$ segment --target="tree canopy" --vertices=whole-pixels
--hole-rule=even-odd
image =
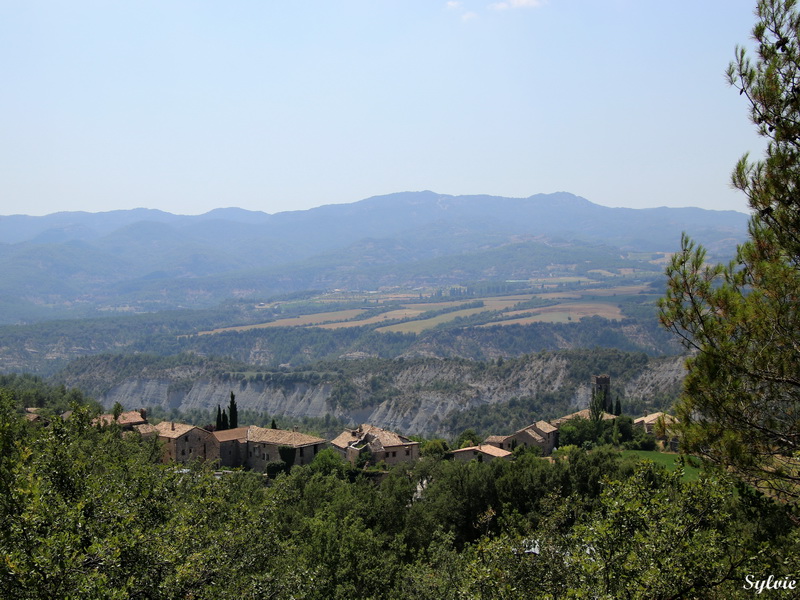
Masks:
[[[795,0],[761,0],[756,9],[758,21],[753,30],[756,57],[739,47],[727,73],[729,81],[750,103],[751,119],[767,142],[765,157],[754,162],[745,154],[732,173],[732,184],[746,194],[753,213],[749,227],[750,239],[739,248],[735,259],[730,264],[707,265],[705,249],[686,237],[667,270],[669,291],[661,303],[661,323],[678,333],[694,353],[688,362],[689,371],[678,410],[682,428],[684,449],[732,469],[755,486],[794,505],[800,503],[800,335],[800,115],[800,19]]]

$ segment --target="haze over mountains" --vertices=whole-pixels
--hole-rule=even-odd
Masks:
[[[746,235],[747,215],[732,211],[712,211],[695,208],[624,209],[603,207],[568,193],[541,194],[522,199],[487,196],[449,196],[428,191],[391,194],[353,203],[271,215],[233,208],[219,209],[197,216],[180,216],[156,210],[140,209],[99,213],[65,212],[39,217],[19,215],[0,217],[0,307],[4,324],[49,318],[93,314],[98,310],[150,311],[170,308],[212,306],[229,298],[260,298],[307,289],[345,288],[366,290],[389,286],[444,286],[485,279],[527,279],[555,264],[577,264],[581,268],[600,268],[603,261],[628,261],[627,252],[675,252],[683,230],[718,255],[729,254]]]

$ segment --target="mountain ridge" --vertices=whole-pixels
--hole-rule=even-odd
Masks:
[[[734,211],[712,211],[696,208],[625,209],[604,207],[564,191],[518,198],[483,195],[454,196],[425,191],[376,196],[348,204],[329,204],[306,210],[271,214],[234,208],[219,208],[200,215],[182,216],[148,208],[127,211],[56,213],[43,217],[9,216],[0,218],[0,322],[13,323],[93,314],[122,307],[140,312],[178,308],[210,307],[232,298],[261,298],[308,289],[342,288],[370,290],[388,286],[437,287],[462,284],[458,276],[472,280],[508,276],[519,279],[548,276],[546,260],[583,266],[594,261],[600,247],[615,249],[611,254],[676,252],[683,231],[707,246],[712,257],[728,258],[746,235],[748,216]],[[539,244],[529,249],[530,269],[523,264],[512,273],[501,264],[498,269],[484,268],[487,261],[509,254],[500,249],[520,243]],[[559,258],[549,249],[572,247],[569,258]]]

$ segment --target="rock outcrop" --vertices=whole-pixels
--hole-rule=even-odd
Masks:
[[[379,426],[412,434],[449,436],[453,434],[443,423],[450,415],[486,404],[507,403],[515,398],[534,397],[557,393],[568,396],[570,405],[576,409],[586,406],[590,395],[589,378],[575,373],[571,361],[576,359],[568,353],[543,353],[516,359],[483,362],[437,359],[351,361],[347,369],[327,371],[252,373],[221,373],[218,365],[204,370],[202,363],[182,368],[172,366],[160,369],[155,366],[140,369],[138,374],[115,377],[111,363],[87,365],[65,378],[63,383],[83,389],[109,408],[117,402],[127,407],[154,406],[185,411],[192,409],[208,410],[226,402],[230,391],[235,392],[238,407],[276,415],[322,417],[329,414],[352,423],[368,422]],[[683,357],[650,359],[639,356],[639,362],[612,379],[612,386],[627,399],[650,404],[669,402],[677,396],[684,374]]]

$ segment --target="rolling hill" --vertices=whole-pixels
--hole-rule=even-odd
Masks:
[[[683,230],[704,243],[715,255],[729,255],[746,234],[747,215],[731,211],[710,211],[694,208],[623,209],[603,207],[568,193],[540,194],[523,199],[488,196],[449,196],[427,191],[392,194],[352,203],[271,215],[232,208],[215,210],[199,216],[184,216],[146,209],[100,213],[66,212],[40,217],[17,215],[0,217],[0,324],[27,323],[45,319],[102,315],[108,311],[149,312],[168,309],[210,307],[232,298],[261,298],[308,289],[342,288],[364,290],[391,287],[447,286],[475,280],[523,279],[540,276],[555,264],[578,271],[601,268],[610,263],[634,268],[643,261],[631,255],[675,251]]]

